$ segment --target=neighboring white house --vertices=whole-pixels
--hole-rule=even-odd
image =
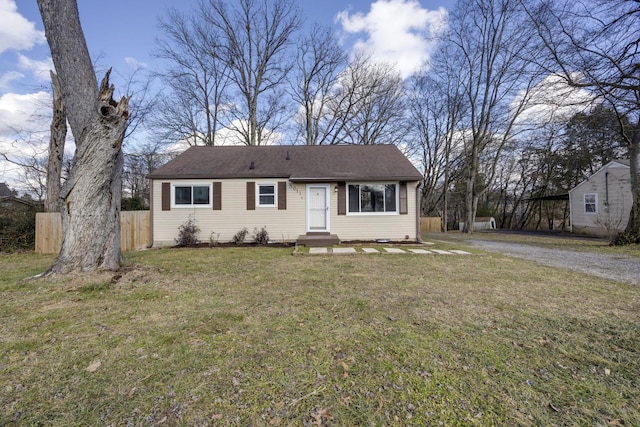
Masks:
[[[603,236],[610,236],[626,228],[632,203],[629,160],[614,160],[605,165],[588,178],[569,191],[571,223],[571,231],[575,233],[589,234]]]
[[[332,237],[333,241],[366,240],[416,241],[420,239],[419,220],[419,184],[423,177],[395,145],[330,145],[326,146],[232,146],[192,147],[148,176],[151,181],[151,232],[153,246],[174,245],[180,226],[192,217],[201,229],[200,240],[207,242],[211,238],[221,242],[231,241],[236,233],[245,227],[250,231],[265,227],[271,240],[312,245],[310,241],[319,236]]]

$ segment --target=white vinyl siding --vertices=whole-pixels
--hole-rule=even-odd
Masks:
[[[570,201],[571,228],[573,232],[578,233],[607,236],[616,231],[621,231],[626,227],[632,203],[629,167],[612,162],[599,170],[587,179],[569,191]]]
[[[372,241],[378,239],[388,239],[396,241],[411,240],[416,241],[416,214],[417,210],[416,201],[416,187],[417,183],[410,181],[407,185],[407,203],[408,215],[382,214],[350,214],[347,207],[347,215],[337,215],[335,207],[331,209],[332,213],[331,220],[331,233],[337,235],[342,241],[357,240]],[[331,206],[337,206],[337,193],[332,191],[332,197]]]
[[[271,240],[293,242],[307,231],[306,183],[286,183],[287,210],[271,209],[246,210],[246,185],[248,180],[230,179],[222,181],[221,210],[204,209],[194,206],[162,211],[162,180],[152,180],[152,190],[153,246],[175,246],[175,239],[178,235],[178,227],[187,221],[190,217],[194,218],[201,231],[198,237],[202,242],[209,242],[211,238],[221,242],[228,242],[241,229],[245,227],[249,230],[248,242],[254,230],[265,226]],[[337,235],[342,241],[357,240],[372,240],[383,238],[394,240],[416,240],[416,183],[407,183],[408,207],[408,215],[337,215],[338,192],[333,190],[338,184],[332,181],[329,188],[329,214],[330,232]],[[191,185],[211,185],[211,180],[204,180],[200,183],[195,180],[170,180],[172,186]]]
[[[228,242],[241,229],[245,227],[250,231],[246,242],[250,242],[255,228],[259,230],[265,226],[271,240],[292,242],[296,240],[300,234],[305,234],[306,220],[306,210],[304,192],[304,185],[298,185],[298,191],[294,191],[295,186],[287,185],[287,210],[267,209],[246,210],[246,180],[232,179],[234,180],[222,180],[221,210],[213,210],[211,206],[206,210],[196,206],[174,208],[172,195],[172,209],[168,211],[162,211],[161,207],[162,199],[161,189],[163,180],[153,180],[153,240],[154,246],[170,246],[175,245],[175,239],[178,235],[178,227],[192,217],[201,229],[198,237],[202,242],[206,243],[215,238],[220,242]],[[200,184],[192,180],[171,180],[171,186],[175,186]],[[213,180],[202,180],[202,185],[209,185]]]

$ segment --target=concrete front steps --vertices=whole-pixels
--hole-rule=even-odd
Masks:
[[[297,240],[297,244],[301,246],[310,247],[308,248],[317,247],[323,247],[332,246],[340,244],[340,240],[337,235],[328,233],[317,232],[317,233],[310,232],[304,235],[300,235]]]

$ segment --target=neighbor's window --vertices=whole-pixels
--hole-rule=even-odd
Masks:
[[[585,213],[597,213],[597,194],[593,193],[593,194],[584,194],[585,209]]]
[[[397,213],[397,184],[348,184],[348,201],[349,213]]]
[[[258,195],[257,193],[258,201],[257,205],[263,207],[271,207],[276,206],[276,184],[257,184],[258,190]]]
[[[178,206],[210,205],[210,186],[206,185],[176,185],[174,188],[174,204]]]

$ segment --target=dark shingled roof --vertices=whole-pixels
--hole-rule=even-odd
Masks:
[[[148,176],[152,179],[239,179],[264,178],[287,178],[293,181],[344,181],[348,180],[385,181],[417,181],[423,178],[418,171],[395,145],[321,145],[319,146],[236,146],[192,147],[171,161],[159,168]]]

